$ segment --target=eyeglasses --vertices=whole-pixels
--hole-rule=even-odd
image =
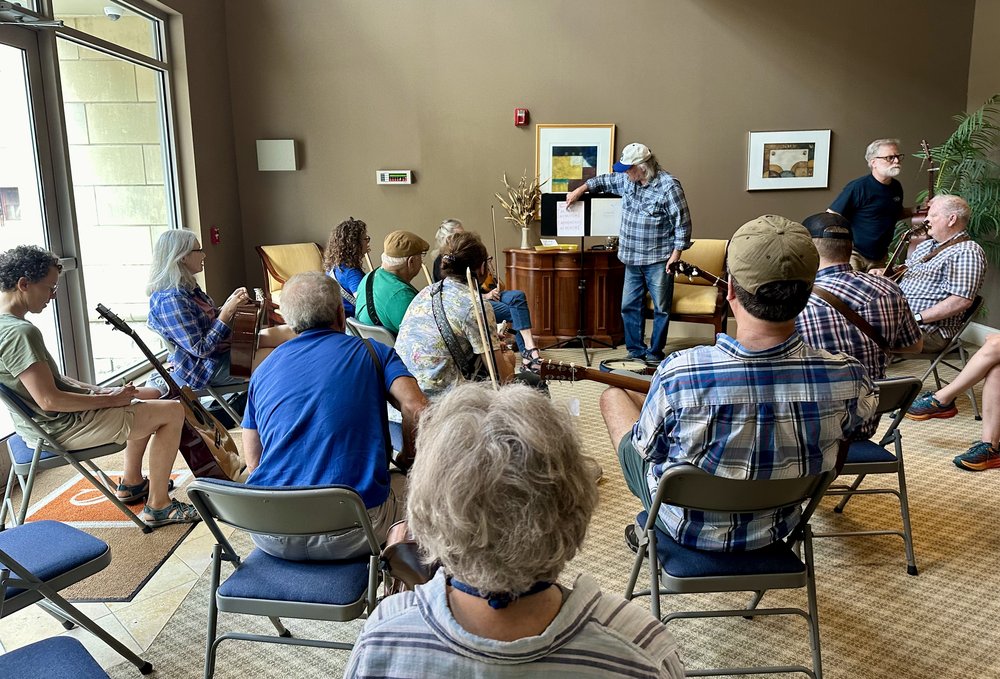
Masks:
[[[875,158],[882,160],[888,163],[899,162],[905,157],[905,154],[891,154],[893,155],[881,156],[876,156]]]
[[[371,237],[369,235],[365,235],[362,239],[366,242],[370,242],[371,241]]]
[[[57,284],[50,286],[50,296],[52,296],[56,294],[58,290],[59,286],[58,282]]]
[[[203,253],[205,249],[201,248],[196,248],[198,249],[193,249],[189,252],[194,253]]]

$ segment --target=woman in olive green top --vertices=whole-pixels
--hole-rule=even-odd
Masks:
[[[79,382],[61,375],[55,362],[45,347],[41,332],[25,318],[27,313],[41,313],[57,293],[60,268],[57,258],[50,252],[35,246],[18,246],[0,255],[0,382],[14,392],[34,413],[36,423],[66,449],[77,450],[109,443],[127,443],[124,455],[124,473],[117,494],[125,502],[147,501],[140,518],[151,526],[195,522],[200,517],[191,505],[170,499],[169,476],[177,453],[184,413],[181,404],[175,401],[139,401],[133,399],[159,397],[155,389],[137,388],[130,384],[115,388],[104,388]],[[20,414],[12,412],[16,431],[30,445],[35,445],[35,438]],[[142,477],[142,459],[149,442],[149,479]]]

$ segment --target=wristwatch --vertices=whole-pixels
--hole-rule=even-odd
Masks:
[[[923,324],[923,319],[921,314],[917,312],[914,316],[914,317],[918,324]]]

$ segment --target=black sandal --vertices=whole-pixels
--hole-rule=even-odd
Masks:
[[[116,489],[116,495],[119,500],[125,504],[135,504],[146,499],[149,492],[149,482],[148,477],[144,477],[140,484],[132,485],[127,485],[123,483],[123,476]],[[168,479],[168,492],[173,490],[174,486],[173,479]],[[120,495],[124,492],[127,495]]]
[[[522,371],[529,371],[537,374],[540,373],[541,359],[538,348],[537,347],[530,349],[521,350],[522,362]]]

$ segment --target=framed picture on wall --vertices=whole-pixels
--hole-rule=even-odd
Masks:
[[[536,174],[542,182],[542,193],[559,193],[572,191],[588,179],[612,171],[615,128],[614,124],[536,124]]]
[[[798,130],[794,131],[749,131],[748,143],[747,190],[791,189],[808,188],[827,188],[828,180],[831,130]]]

